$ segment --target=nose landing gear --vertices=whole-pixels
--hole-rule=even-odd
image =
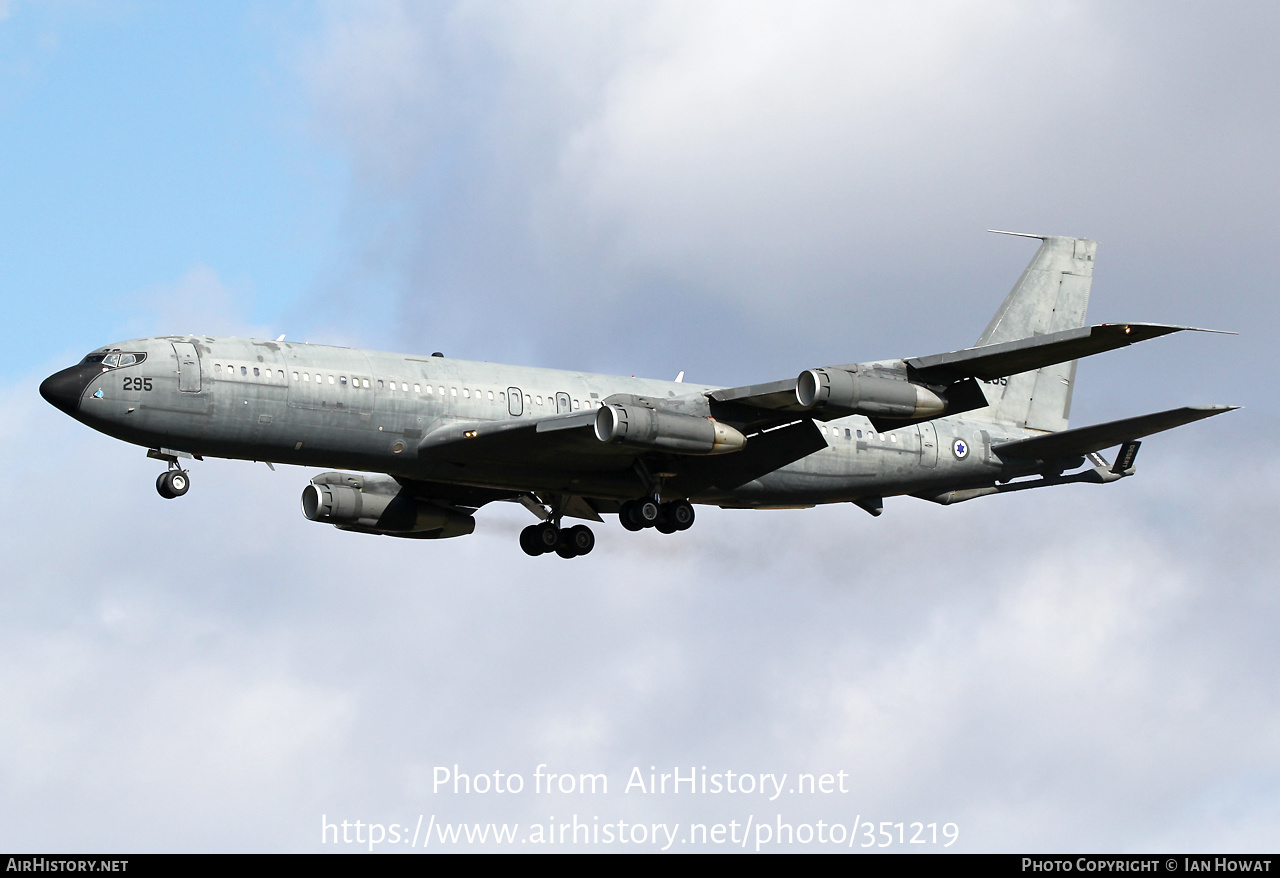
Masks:
[[[187,470],[182,469],[179,463],[179,456],[196,459],[203,459],[198,455],[190,454],[183,452],[175,452],[168,449],[149,449],[146,454],[150,458],[166,461],[168,465],[168,470],[160,474],[156,481],[156,489],[160,496],[166,499],[173,499],[185,495],[189,489],[190,483],[189,474]]]
[[[156,482],[156,488],[161,497],[168,499],[173,499],[185,495],[189,488],[189,477],[186,471],[177,468],[161,473]]]

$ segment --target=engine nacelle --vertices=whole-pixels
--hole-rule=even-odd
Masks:
[[[738,451],[745,447],[746,437],[738,430],[708,417],[665,411],[632,404],[607,404],[598,409],[595,422],[595,433],[599,441],[684,454],[718,454]]]
[[[931,418],[941,415],[947,408],[946,400],[926,387],[903,380],[867,375],[842,369],[812,369],[801,373],[797,380],[796,393],[798,403],[805,408],[815,408],[847,415],[857,414],[875,417],[894,418]]]
[[[327,473],[316,478],[302,493],[302,511],[308,520],[332,524],[343,530],[422,539],[437,539],[468,535],[474,531],[475,521],[472,516],[411,497],[403,491],[388,493],[362,489],[362,477]],[[349,484],[334,484],[343,479]]]

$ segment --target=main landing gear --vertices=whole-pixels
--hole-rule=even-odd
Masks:
[[[546,521],[541,523],[531,525],[523,529],[520,535],[520,547],[529,555],[534,556],[554,552],[562,558],[572,558],[590,553],[595,546],[595,537],[590,528],[584,525],[562,528],[552,521]]]
[[[686,499],[660,503],[651,498],[643,498],[623,503],[619,511],[619,521],[629,531],[638,531],[648,527],[655,527],[659,532],[667,534],[685,530],[692,526],[695,516],[693,507]]]

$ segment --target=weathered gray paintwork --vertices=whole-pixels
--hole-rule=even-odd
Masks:
[[[1067,430],[1077,358],[1186,328],[1148,324],[1085,325],[1096,244],[1079,238],[1039,237],[1040,248],[974,348],[926,357],[829,367],[770,384],[729,388],[254,339],[177,336],[136,339],[107,346],[43,382],[44,398],[94,429],[145,448],[171,465],[157,486],[165,497],[186,492],[179,458],[212,456],[356,471],[318,476],[303,497],[306,516],[357,531],[423,538],[461,535],[474,529],[473,511],[492,500],[519,500],[547,521],[541,552],[558,546],[565,557],[591,550],[584,532],[576,551],[558,536],[561,516],[600,520],[599,514],[621,510],[631,530],[654,522],[651,516],[631,509],[646,498],[660,502],[658,524],[668,531],[688,526],[679,502],[771,509],[850,501],[877,515],[886,496],[908,494],[946,504],[987,494],[1074,481],[1109,482],[1130,475],[1139,437],[1228,410],[1227,406],[1191,407],[1078,430]],[[1109,465],[1096,452],[1122,444],[1121,460]]]

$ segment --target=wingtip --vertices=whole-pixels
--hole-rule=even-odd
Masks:
[[[1013,236],[1032,238],[1042,240],[1049,236],[1038,234],[1017,232],[1004,230],[988,229],[987,232],[992,233]]]
[[[1240,335],[1235,331],[1222,330],[1184,325],[1165,324],[1131,321],[1126,322],[1115,322],[1096,324],[1097,327],[1140,327],[1152,329],[1163,330],[1167,333],[1182,331],[1191,331],[1217,334]]]
[[[1191,331],[1216,334],[1239,335],[1237,331],[1220,330],[1208,328],[1191,326],[1177,326],[1175,330],[1182,331]]]

